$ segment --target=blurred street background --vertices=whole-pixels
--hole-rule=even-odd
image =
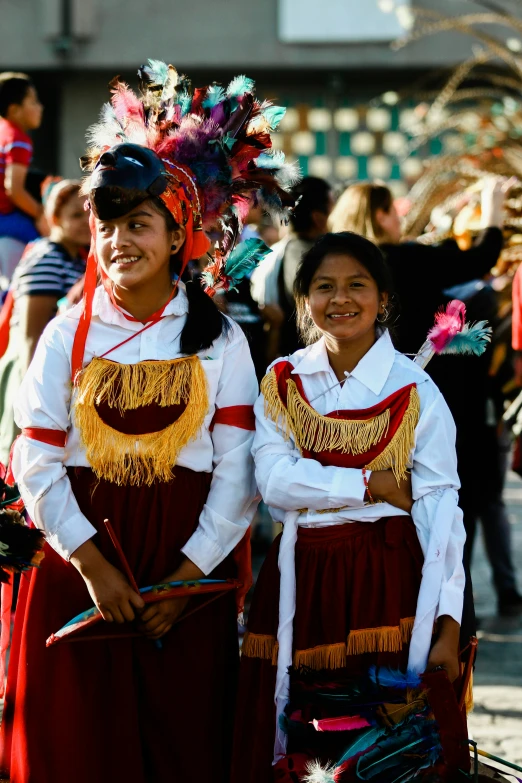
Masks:
[[[477,274],[478,288],[447,296],[472,297],[484,283],[494,295],[495,344],[482,378],[460,388],[461,400],[473,401],[491,379],[495,408],[482,423],[495,434],[504,410],[516,396],[522,382],[522,369],[511,349],[512,282],[522,254],[522,0],[212,0],[1,0],[0,71],[23,71],[31,76],[44,107],[43,122],[34,134],[33,174],[80,178],[79,158],[85,151],[85,129],[96,121],[112,78],[118,73],[135,88],[137,67],[151,57],[171,62],[197,86],[215,81],[226,83],[239,72],[256,80],[257,94],[288,108],[275,139],[278,148],[299,164],[305,176],[325,179],[335,196],[354,183],[370,180],[388,186],[403,222],[403,237],[430,244],[451,238],[468,250],[479,233],[477,196],[490,173],[513,182],[513,196],[504,203],[504,250],[487,275]],[[499,612],[502,596],[494,588],[481,534],[477,534],[472,571],[480,642],[475,678],[475,709],[469,720],[472,735],[480,747],[522,765],[522,605],[514,592],[504,602],[511,611]],[[273,326],[248,295],[222,306],[250,332],[259,374],[279,350],[264,344]],[[504,494],[512,540],[512,559],[519,586],[522,590],[522,478],[509,471]],[[252,217],[252,230],[270,244],[280,239],[279,226],[268,225],[260,216]],[[258,528],[257,568],[273,532],[271,521],[264,515]],[[420,301],[430,287],[430,270],[422,268],[415,282]],[[522,421],[513,429],[513,442],[521,437]],[[459,222],[461,207],[469,210]]]

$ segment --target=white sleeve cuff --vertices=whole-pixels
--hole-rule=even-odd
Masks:
[[[81,513],[71,517],[59,526],[56,531],[46,533],[46,539],[50,546],[64,559],[69,561],[74,552],[83,544],[97,533],[96,529]]]
[[[180,551],[199,568],[206,575],[210,574],[226,556],[220,547],[206,535],[200,527],[198,527],[185,545]]]
[[[463,606],[463,591],[447,582],[442,584],[441,589],[439,603],[436,616],[437,619],[444,615],[449,615],[460,625],[462,620]]]
[[[362,470],[337,468],[332,483],[328,503],[329,509],[339,508],[344,506],[359,507],[364,505],[364,496],[366,491],[366,487],[363,477]],[[367,481],[372,472],[367,470],[366,473]]]

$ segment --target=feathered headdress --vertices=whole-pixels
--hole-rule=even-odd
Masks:
[[[182,270],[191,259],[200,257],[210,248],[210,242],[205,232],[218,230],[220,237],[212,262],[203,275],[205,290],[212,296],[219,287],[227,291],[262,259],[269,249],[259,242],[232,253],[250,208],[257,204],[274,217],[285,219],[293,203],[289,191],[300,178],[298,165],[285,162],[284,154],[273,149],[271,137],[285,113],[285,108],[272,105],[269,101],[259,102],[254,96],[254,81],[244,76],[236,76],[226,88],[216,84],[192,90],[187,78],[179,75],[174,67],[157,60],[150,60],[137,71],[141,80],[139,96],[117,77],[111,84],[112,98],[102,109],[99,122],[88,130],[89,149],[81,161],[82,169],[92,173],[103,154],[116,145],[124,143],[141,145],[155,152],[164,165],[168,186],[159,196],[178,224],[186,228],[186,238],[182,252]],[[87,270],[86,289],[95,285],[95,274]],[[89,178],[84,189],[89,194]]]

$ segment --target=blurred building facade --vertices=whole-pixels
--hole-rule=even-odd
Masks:
[[[404,187],[404,181],[416,177],[420,170],[423,151],[400,163],[400,155],[407,142],[408,108],[396,106],[396,90],[414,83],[435,68],[447,68],[471,55],[474,40],[453,31],[424,39],[393,52],[389,43],[405,32],[410,24],[410,0],[150,0],[146,3],[135,0],[2,0],[0,39],[0,70],[22,70],[32,74],[46,108],[44,124],[35,135],[35,164],[44,171],[78,177],[78,159],[83,152],[85,128],[95,122],[102,103],[108,98],[108,81],[118,73],[134,86],[136,67],[150,57],[174,63],[179,70],[189,74],[195,84],[226,80],[241,71],[256,79],[259,94],[289,107],[278,142],[284,151],[300,161],[304,172],[343,182],[353,179],[378,178],[390,183],[398,195]],[[416,5],[452,15],[456,12],[454,0],[415,0]],[[445,144],[456,145],[460,141],[451,134],[428,151],[436,154]],[[460,0],[458,12],[477,12],[479,4]],[[384,94],[385,101],[373,101]]]

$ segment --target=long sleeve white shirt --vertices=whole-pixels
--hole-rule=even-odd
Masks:
[[[15,419],[20,428],[58,429],[67,432],[67,442],[63,449],[23,436],[16,443],[13,458],[13,472],[30,515],[36,525],[44,530],[49,544],[66,560],[76,549],[95,534],[96,530],[80,511],[66,473],[68,466],[89,466],[72,413],[74,394],[71,384],[71,350],[80,312],[79,306],[53,320],[45,329],[21,388],[15,407]],[[253,405],[258,393],[257,382],[247,342],[239,327],[230,321],[230,333],[215,340],[211,347],[198,354],[207,377],[209,406],[201,431],[179,452],[177,464],[195,471],[213,473],[210,490],[196,529],[181,551],[207,575],[234,549],[251,522],[257,503],[251,450],[253,435],[252,431],[217,423],[211,433],[209,428],[216,409],[239,405]],[[112,360],[123,363],[180,358],[180,334],[186,321],[188,302],[184,287],[180,283],[176,297],[166,306],[163,319],[110,354]],[[101,286],[95,293],[92,319],[86,346],[84,364],[101,355],[142,328],[142,324],[128,319],[114,307]]]
[[[412,516],[425,560],[409,654],[408,668],[421,673],[425,668],[430,648],[434,619],[447,614],[461,622],[465,578],[462,561],[465,535],[457,493],[459,485],[455,447],[455,426],[450,412],[440,392],[425,372],[405,356],[395,351],[388,332],[384,332],[341,385],[330,365],[324,339],[288,357],[302,383],[308,402],[320,415],[343,410],[358,410],[370,408],[411,383],[416,383],[420,401],[420,415],[410,456],[413,501]],[[404,511],[386,503],[364,504],[365,487],[361,469],[322,466],[317,460],[302,457],[292,437],[287,441],[272,419],[265,416],[263,395],[255,404],[256,430],[253,447],[258,486],[275,519],[285,523],[278,557],[281,575],[278,638],[279,647],[275,697],[277,715],[282,713],[288,700],[289,688],[288,668],[292,662],[293,625],[296,597],[295,566],[295,546],[299,525],[311,527],[374,521],[387,516],[406,515]],[[277,728],[274,752],[276,761],[286,750],[286,735]]]

